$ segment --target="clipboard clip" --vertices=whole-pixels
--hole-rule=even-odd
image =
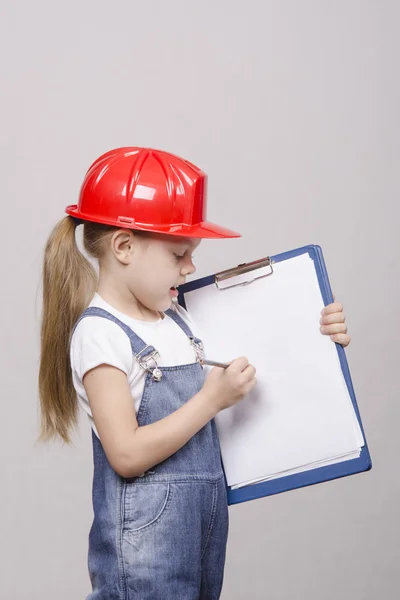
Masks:
[[[247,263],[243,263],[233,268],[215,274],[215,283],[217,288],[221,291],[238,286],[247,285],[258,279],[260,279],[272,275],[274,271],[272,266],[274,262],[269,256],[255,261]],[[270,272],[266,274],[241,282],[233,284],[228,286],[220,287],[219,283],[233,277],[244,274],[253,270],[262,268],[268,266],[270,267]]]

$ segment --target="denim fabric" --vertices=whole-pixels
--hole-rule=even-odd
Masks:
[[[108,461],[100,441],[92,430],[94,466],[93,493],[94,520],[89,535],[88,567],[93,590],[86,600],[214,600],[219,599],[222,587],[229,522],[225,482],[221,461],[219,442],[213,418],[177,452],[139,477],[123,478],[114,471]],[[163,377],[158,381],[154,379],[150,368],[147,372],[143,395],[137,416],[139,426],[152,423],[167,416],[185,403],[202,388],[205,376],[201,364],[197,361],[191,364],[169,367],[159,367]],[[115,321],[129,336],[133,353],[145,358],[156,349],[148,345],[124,323],[108,312],[98,307],[90,307],[81,316],[76,324],[87,315],[95,315]],[[191,331],[179,315],[170,309],[166,312],[189,337],[193,337]]]

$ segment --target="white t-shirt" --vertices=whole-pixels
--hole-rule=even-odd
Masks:
[[[119,325],[105,318],[97,316],[87,316],[79,322],[72,337],[70,347],[70,357],[73,382],[80,405],[87,414],[91,425],[95,433],[99,437],[93,418],[86,392],[82,382],[84,376],[87,371],[103,363],[115,366],[127,374],[136,413],[140,405],[147,373],[133,357],[132,350],[129,338]],[[164,313],[164,317],[154,322],[136,320],[117,310],[109,304],[96,292],[89,306],[96,306],[106,310],[128,325],[145,343],[154,347],[160,353],[157,362],[159,367],[193,363],[197,360],[195,351],[187,336],[174,320]],[[193,335],[202,339],[198,332],[197,327],[185,309],[173,301],[171,308],[177,311],[192,331]]]

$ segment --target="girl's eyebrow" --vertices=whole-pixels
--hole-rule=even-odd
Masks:
[[[181,248],[185,247],[188,249],[193,249],[197,248],[200,244],[196,243],[198,242],[194,242],[176,241],[178,242],[174,242]]]

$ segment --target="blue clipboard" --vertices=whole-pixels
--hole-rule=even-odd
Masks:
[[[340,344],[335,343],[339,358],[341,367],[362,433],[366,444],[362,447],[360,457],[332,465],[317,468],[301,473],[285,476],[281,478],[255,484],[232,490],[226,483],[228,504],[231,505],[323,482],[367,471],[373,468],[359,411],[352,383],[344,348]],[[314,263],[321,292],[325,306],[334,301],[321,246],[312,244],[272,256],[267,258],[273,263],[277,263],[305,253],[309,254]],[[215,284],[218,278],[216,273],[187,283],[179,287],[178,303],[186,309],[185,293],[196,289]]]

